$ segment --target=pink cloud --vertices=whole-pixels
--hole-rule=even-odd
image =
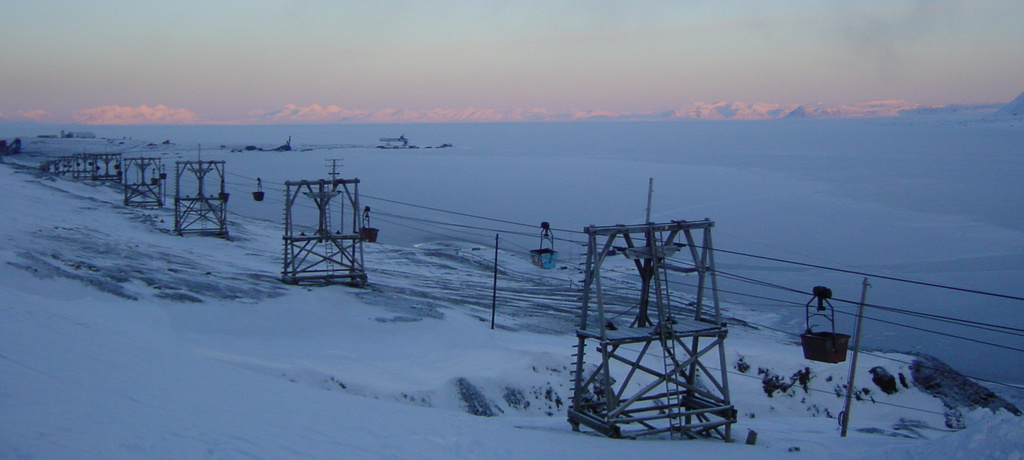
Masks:
[[[252,111],[248,123],[408,123],[552,121],[613,120],[666,120],[689,119],[732,120],[765,120],[786,117],[857,117],[894,116],[922,108],[917,104],[900,100],[885,101],[872,101],[842,107],[802,106],[791,104],[727,102],[704,103],[700,102],[660,112],[616,112],[598,109],[554,111],[539,109],[481,109],[471,108],[418,110],[412,109],[390,109],[368,110],[345,109],[336,105],[322,106],[318,104],[301,107],[295,104],[289,104],[277,111]]]
[[[617,115],[610,112],[564,113],[554,113],[541,109],[518,109],[508,110],[467,108],[419,110],[409,109],[389,109],[369,110],[347,109],[335,105],[323,106],[316,104],[303,107],[293,104],[288,104],[278,111],[254,111],[249,114],[258,117],[250,122],[263,123],[333,123],[356,122],[386,123],[449,122],[541,121],[578,119],[602,116],[613,117]]]
[[[25,112],[19,110],[17,118],[39,122],[42,121],[55,118],[53,114],[43,110],[36,110]]]
[[[127,125],[144,124],[186,124],[199,122],[199,118],[188,109],[175,109],[160,105],[152,107],[141,105],[137,107],[124,107],[116,105],[112,105],[77,111],[74,116],[75,120],[84,124],[123,124]]]
[[[288,104],[282,109],[276,112],[262,113],[261,121],[265,122],[280,123],[307,123],[330,122],[338,122],[360,117],[364,116],[367,112],[363,111],[344,109],[336,105],[332,105],[325,107],[315,104],[305,107],[300,107],[294,104]]]

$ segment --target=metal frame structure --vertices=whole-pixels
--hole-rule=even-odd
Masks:
[[[140,158],[124,158],[123,163],[123,205],[141,207],[164,207],[164,193],[166,173],[162,172],[162,162],[160,158]]]
[[[175,196],[174,201],[175,215],[174,232],[180,236],[188,233],[193,234],[210,235],[224,238],[228,237],[226,214],[226,206],[229,196],[225,191],[225,161],[199,161],[176,161],[175,182]],[[190,193],[182,196],[182,178],[190,179],[187,174],[194,178],[194,196]],[[208,192],[207,182],[211,173],[219,184],[218,192],[214,193]]]
[[[120,153],[105,154],[85,153],[59,157],[45,164],[45,169],[49,172],[75,179],[117,181],[122,181],[122,162]]]
[[[367,279],[363,259],[363,240],[360,234],[362,228],[358,190],[359,179],[333,179],[328,180],[302,181],[285,181],[284,240],[282,281],[292,284],[310,281],[329,282],[335,280],[348,280],[350,284],[361,287],[365,286]],[[308,235],[302,230],[296,236],[295,205],[301,195],[313,201],[318,215],[316,223],[308,227],[312,229]],[[331,207],[333,199],[341,196],[338,227],[334,228],[331,219]],[[346,211],[346,202],[351,216],[351,228],[345,229]]]
[[[678,221],[637,225],[591,226],[584,230],[589,238],[582,303],[575,356],[573,401],[568,411],[568,421],[577,432],[581,424],[607,436],[617,438],[667,434],[671,437],[718,437],[727,441],[731,440],[731,425],[736,422],[736,411],[730,402],[724,344],[728,332],[719,308],[711,234],[713,222],[705,220],[694,222]],[[607,258],[620,253],[633,262],[641,277],[637,317],[629,327],[615,328],[605,313],[614,306],[604,304],[613,295],[606,295],[602,283],[602,268]],[[668,270],[696,275],[696,293],[692,302],[672,308],[668,287]],[[589,371],[585,359],[588,345],[596,349],[598,362]],[[689,255],[689,262],[668,261],[674,254]],[[704,365],[707,360],[717,361],[713,366]],[[704,304],[709,293],[711,305]]]

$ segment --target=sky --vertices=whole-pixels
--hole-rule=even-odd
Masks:
[[[192,122],[246,120],[289,107],[332,107],[343,110],[526,109],[628,112],[665,111],[697,102],[740,101],[751,103],[838,105],[897,99],[932,105],[1009,102],[1024,89],[1024,2],[1016,0],[895,0],[663,1],[473,0],[400,1],[274,0],[138,1],[16,0],[0,3],[0,64],[0,120],[25,119],[59,121],[126,112],[160,121]]]

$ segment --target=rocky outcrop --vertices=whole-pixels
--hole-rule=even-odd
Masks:
[[[946,407],[955,413],[967,411],[978,408],[987,408],[993,412],[997,412],[1001,409],[1018,416],[1024,414],[1018,407],[993,392],[961,374],[945,363],[932,356],[918,353],[912,363],[911,372],[913,384],[921,390],[940,399]],[[957,428],[958,420],[947,420],[947,425],[954,425],[950,428]]]

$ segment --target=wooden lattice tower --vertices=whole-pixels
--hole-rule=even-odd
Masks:
[[[121,181],[122,177],[121,153],[103,154],[85,153],[59,157],[46,163],[44,168],[49,172],[74,179],[91,180]]]
[[[120,153],[106,153],[104,154],[92,154],[93,172],[92,180],[98,180],[119,182],[122,178],[122,162]]]
[[[123,200],[123,206],[150,207],[162,207],[164,203],[164,191],[166,175],[162,170],[162,162],[160,158],[125,158],[123,162],[123,187],[124,191]]]
[[[302,181],[285,181],[286,189],[284,219],[284,260],[282,274],[282,281],[292,284],[311,281],[328,282],[336,280],[346,280],[355,286],[365,286],[367,279],[363,261],[363,248],[360,234],[361,226],[358,190],[359,179],[333,179],[328,180]],[[301,197],[310,199],[315,206],[316,222],[299,227],[296,221],[296,201]],[[331,215],[332,203],[337,203],[338,217],[337,226],[333,225]],[[347,229],[344,222],[349,219],[351,223]]]
[[[175,215],[174,232],[180,236],[187,233],[228,237],[226,207],[229,195],[225,190],[225,161],[176,161],[175,182],[175,197],[174,201]]]
[[[712,221],[678,221],[627,226],[587,227],[585,231],[589,237],[584,288],[574,367],[574,395],[567,416],[575,431],[583,425],[610,437],[635,437],[658,434],[690,438],[715,437],[730,440],[731,426],[736,420],[736,412],[730,402],[724,344],[727,332],[719,310],[711,235]],[[609,257],[618,257],[619,253],[631,260],[639,272],[641,280],[637,315],[630,326],[616,328],[605,313],[620,306],[605,305],[606,297],[602,283],[602,268]],[[674,306],[670,300],[668,269],[696,277],[696,291],[691,302]],[[588,347],[597,352],[589,368],[585,359]]]

